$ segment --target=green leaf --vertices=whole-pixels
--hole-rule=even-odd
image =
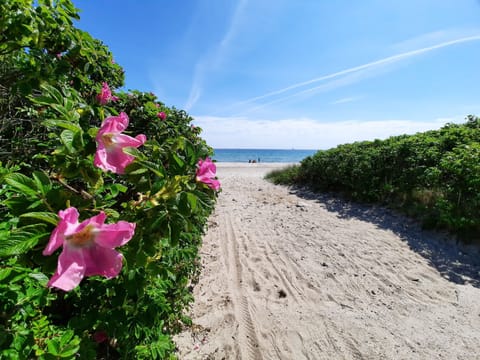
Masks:
[[[70,153],[74,153],[75,151],[73,144],[74,136],[74,132],[73,132],[69,130],[64,130],[60,135],[62,142]]]
[[[44,172],[38,171],[34,171],[33,174],[33,178],[37,187],[41,192],[44,196],[45,195],[51,190],[51,183],[49,178]]]
[[[47,105],[55,104],[56,102],[56,100],[46,96],[37,96],[39,97],[34,97],[32,98],[33,102],[38,103],[36,104]]]
[[[54,213],[48,212],[28,212],[30,213],[25,213],[20,215],[21,218],[30,218],[40,220],[47,223],[51,224],[55,226],[57,225],[59,220],[58,216]]]
[[[12,270],[12,268],[1,268],[0,271],[0,282],[5,279],[11,274]]]
[[[57,127],[66,129],[71,131],[75,133],[83,130],[81,128],[78,124],[72,123],[74,122],[63,120],[49,119],[44,121],[43,120],[42,124],[47,127]]]
[[[19,173],[14,173],[12,174],[7,174],[5,177],[5,182],[24,194],[24,195],[38,197],[38,191],[36,187],[35,182],[31,179],[24,175]]]
[[[195,210],[197,206],[197,196],[191,193],[187,193],[187,199],[190,205],[192,211],[196,211]]]
[[[54,339],[50,340],[47,340],[47,347],[49,354],[56,356],[59,356],[60,354],[60,346],[58,342]]]
[[[37,224],[33,225],[29,225],[12,231],[9,237],[0,241],[0,257],[4,257],[21,254],[26,252],[38,244],[39,240],[50,235],[48,232],[44,232],[44,228],[43,224]]]
[[[41,273],[31,273],[28,275],[31,279],[32,278],[40,283],[40,285],[44,286],[48,283],[49,279],[45,274]]]
[[[151,171],[156,175],[161,178],[165,177],[164,176],[162,169],[159,164],[152,162],[144,160],[138,160],[137,162],[143,166],[147,169]]]
[[[75,333],[71,330],[68,330],[64,332],[60,339],[60,345],[62,348],[66,345],[67,345],[69,341],[73,338],[74,334]]]
[[[133,147],[125,147],[124,149],[123,147],[123,152],[129,155],[131,155],[135,157],[136,158],[144,158],[144,156],[142,152],[141,152],[137,149]]]
[[[175,161],[180,168],[183,168],[185,165],[185,163],[177,154],[173,153],[172,156]]]
[[[80,346],[74,343],[66,345],[62,350],[60,356],[62,358],[72,358],[77,354],[80,349]]]
[[[57,104],[62,104],[63,102],[63,96],[59,90],[52,86],[47,84],[42,84],[41,87],[43,91],[53,99],[55,100]]]

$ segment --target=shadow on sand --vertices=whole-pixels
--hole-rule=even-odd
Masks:
[[[290,192],[304,199],[315,200],[324,205],[327,210],[336,213],[339,218],[353,218],[372,223],[385,230],[390,230],[408,244],[411,249],[427,259],[432,266],[436,268],[443,277],[457,284],[469,284],[480,289],[480,247],[459,243],[450,235],[432,231],[423,230],[419,223],[389,209],[374,205],[366,205],[352,202],[330,194],[315,193],[308,189],[292,187]]]

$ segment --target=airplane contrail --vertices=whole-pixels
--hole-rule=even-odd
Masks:
[[[407,58],[425,53],[438,49],[462,43],[480,40],[480,35],[475,35],[473,36],[465,37],[441,43],[427,47],[406,52],[395,55],[344,70],[319,77],[306,81],[294,84],[290,86],[258,96],[236,103],[235,106],[255,102],[255,101],[271,97],[275,95],[281,94],[294,89],[322,81],[370,68],[389,63],[392,63]],[[301,92],[307,91],[305,89]],[[289,98],[288,96],[283,99]]]

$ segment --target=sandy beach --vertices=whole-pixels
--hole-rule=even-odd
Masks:
[[[201,252],[202,270],[198,283],[194,287],[195,302],[190,310],[194,326],[175,337],[179,359],[312,359],[480,359],[480,256],[478,249],[457,244],[446,235],[422,231],[416,223],[385,209],[349,203],[328,195],[317,195],[307,191],[273,185],[262,178],[266,173],[285,164],[255,164],[217,163],[217,172],[223,188],[215,212],[211,217]]]

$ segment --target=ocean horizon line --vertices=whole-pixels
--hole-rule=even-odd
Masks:
[[[251,150],[272,151],[319,151],[319,149],[303,148],[242,148],[230,147],[232,148],[224,147],[211,147],[215,150]]]
[[[318,150],[308,149],[255,149],[239,148],[241,149],[233,148],[214,148],[214,153],[212,158],[218,162],[247,162],[286,163],[296,163],[311,155],[315,154]]]

